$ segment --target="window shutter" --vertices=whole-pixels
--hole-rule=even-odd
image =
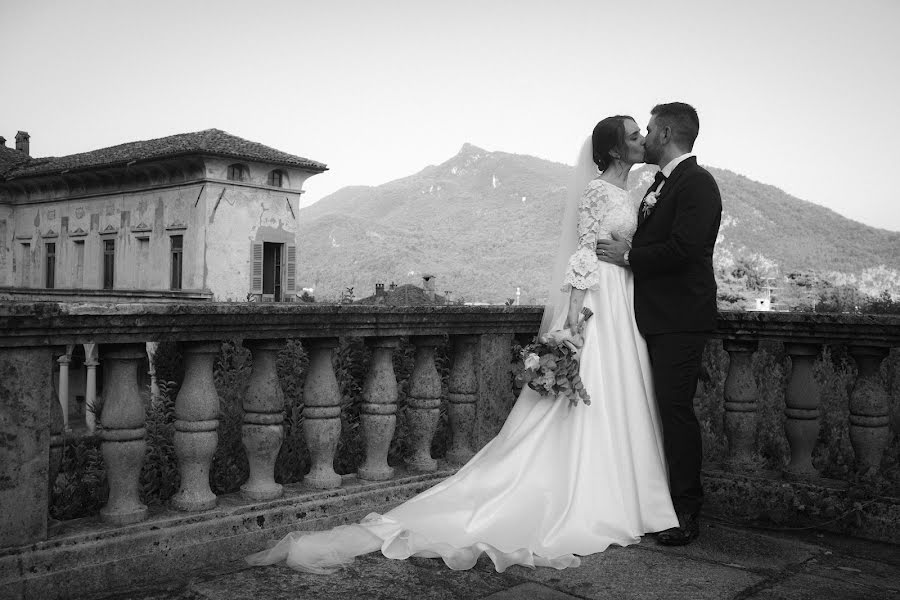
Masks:
[[[251,271],[250,294],[261,294],[263,285],[263,242],[252,242],[251,255]]]
[[[287,293],[294,295],[296,288],[296,246],[289,244],[287,247],[287,274],[286,283]]]

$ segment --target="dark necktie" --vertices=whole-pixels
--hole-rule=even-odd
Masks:
[[[646,197],[650,194],[655,192],[664,183],[667,178],[660,170],[655,175],[653,184],[648,189],[644,196],[644,200],[642,200],[638,216],[638,225],[642,224],[649,214],[650,209],[646,204]]]
[[[655,175],[653,184],[648,188],[646,194],[645,192],[644,198],[651,193],[655,192],[662,184],[667,178],[661,171],[657,171]]]

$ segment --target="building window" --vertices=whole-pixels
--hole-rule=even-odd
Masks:
[[[115,239],[103,240],[103,289],[113,289],[114,285],[115,257]]]
[[[170,237],[171,243],[171,279],[170,288],[174,290],[178,290],[182,288],[183,245],[183,236],[179,235]]]
[[[150,239],[145,237],[143,238],[137,238],[138,246],[137,284],[139,289],[150,289]]]
[[[276,302],[280,302],[282,298],[282,252],[283,244],[271,243],[264,243],[263,260],[263,287],[262,292],[265,299],[269,297]]]
[[[276,187],[283,187],[283,172],[280,170],[271,170],[268,175],[268,185]]]
[[[55,287],[56,246],[56,243],[45,243],[45,287],[51,289]]]
[[[76,263],[74,286],[79,288],[83,287],[85,254],[85,242],[81,240],[74,242]]]
[[[233,181],[245,181],[247,178],[247,169],[244,165],[240,164],[233,164],[229,166],[227,172],[227,179]]]
[[[22,259],[20,263],[21,279],[21,287],[29,288],[32,285],[31,280],[31,261],[32,263],[31,247],[30,243],[21,243],[22,255]]]

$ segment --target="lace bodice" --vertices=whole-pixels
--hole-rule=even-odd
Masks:
[[[630,242],[637,227],[637,205],[634,198],[630,193],[598,178],[591,181],[585,189],[579,204],[578,235],[579,240],[577,249],[570,259],[564,280],[564,291],[574,287],[580,289],[592,289],[597,285],[600,262],[595,255],[597,239],[610,238],[612,233],[616,233]]]

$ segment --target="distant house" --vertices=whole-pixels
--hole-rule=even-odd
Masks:
[[[247,301],[296,301],[297,221],[303,181],[328,169],[326,165],[213,129],[141,141],[60,157],[32,158],[28,132],[17,132],[15,149],[6,147],[6,140],[0,136],[0,300],[51,300],[115,302]],[[88,430],[94,429],[92,406],[102,392],[102,349],[93,344],[66,347],[52,385],[58,390],[66,422],[83,414]]]
[[[297,218],[304,180],[327,169],[326,165],[213,129],[120,145],[62,157],[32,158],[29,151],[30,135],[20,131],[16,137],[16,150],[0,144],[0,297],[28,299],[90,299],[120,301],[179,301],[199,299],[291,301],[296,298],[296,246]]]
[[[356,301],[355,304],[394,306],[440,305],[448,303],[445,298],[434,293],[434,276],[426,274],[423,278],[423,288],[410,284],[405,284],[397,286],[392,283],[386,291],[383,283],[376,283],[375,294]]]

